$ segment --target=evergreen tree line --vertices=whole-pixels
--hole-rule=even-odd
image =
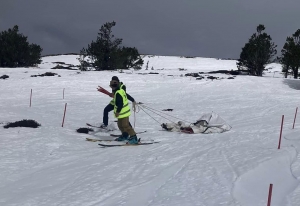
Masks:
[[[282,64],[283,70],[286,79],[289,73],[293,74],[294,78],[298,78],[298,72],[300,65],[300,28],[291,36],[287,37],[286,41],[281,51],[281,55],[276,58],[274,58],[277,53],[276,46],[272,40],[271,36],[264,32],[266,26],[262,25],[258,25],[256,31],[257,32],[253,34],[243,48],[239,58],[237,62],[237,67],[241,70],[247,70],[250,75],[262,76],[264,69],[266,64],[277,61]]]
[[[17,25],[12,28],[13,29],[9,29],[6,31],[2,31],[0,34],[0,67],[24,67],[33,66],[38,64],[41,63],[40,57],[41,57],[42,48],[39,45],[35,44],[29,44],[27,40],[27,37],[20,33],[19,34],[19,29]]]
[[[275,57],[277,53],[276,46],[272,40],[271,36],[264,32],[266,26],[262,25],[258,25],[255,32],[242,49],[240,56],[237,62],[237,67],[241,70],[247,70],[250,75],[262,76],[266,64],[276,61],[282,64],[286,78],[289,73],[293,74],[294,78],[298,78],[298,72],[300,65],[300,29],[290,36],[288,36],[281,52],[281,55],[276,58]],[[80,63],[80,69],[85,71],[88,70],[103,70],[126,69],[131,68],[140,69],[144,62],[143,61],[138,51],[135,47],[126,47],[122,45],[122,39],[114,36],[111,29],[116,25],[116,21],[104,23],[99,30],[96,40],[87,45],[87,47],[80,50],[80,55],[78,59]],[[41,56],[42,48],[36,44],[29,44],[27,37],[20,33],[17,25],[10,29],[0,32],[0,67],[21,67],[34,66],[41,63]]]
[[[96,40],[91,42],[87,47],[80,50],[80,56],[78,59],[80,63],[80,70],[96,70],[98,71],[103,70],[126,69],[130,68],[141,69],[143,62],[138,51],[135,47],[128,47],[122,46],[122,39],[114,37],[112,33],[112,27],[117,24],[114,22],[107,22],[100,29]],[[10,29],[0,32],[0,67],[22,67],[35,66],[41,62],[41,56],[42,48],[36,44],[29,44],[27,37],[20,33],[17,25]]]

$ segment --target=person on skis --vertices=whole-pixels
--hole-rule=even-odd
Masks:
[[[109,104],[104,108],[103,113],[103,122],[101,126],[100,127],[104,129],[106,129],[108,125],[109,117],[109,112],[113,111],[114,109],[114,100],[115,99],[111,100]],[[122,83],[124,82],[120,82],[118,77],[117,76],[113,76],[111,80],[112,81],[114,81],[114,83],[117,83],[119,87],[123,89],[126,92],[126,86]],[[126,93],[127,96],[128,100],[129,100],[135,104],[136,104],[135,99],[130,95]],[[112,88],[112,92],[110,96],[113,98],[114,96],[114,92]],[[96,89],[100,92],[101,88],[100,86]]]
[[[136,133],[132,127],[129,122],[129,118],[131,114],[130,107],[128,103],[128,98],[126,92],[123,88],[124,88],[117,80],[113,80],[110,82],[110,86],[113,90],[114,96],[113,98],[114,108],[113,107],[115,117],[118,119],[118,127],[122,133],[122,135],[116,139],[114,140],[119,141],[127,141],[127,144],[138,144],[138,141]]]

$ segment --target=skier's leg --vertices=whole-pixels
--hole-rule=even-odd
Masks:
[[[124,126],[124,119],[122,118],[123,119],[118,119],[118,120],[117,124],[119,129],[122,133],[121,136],[120,136],[114,140],[119,141],[123,141],[128,139],[129,134],[125,131]]]
[[[108,124],[108,123],[109,117],[108,119],[109,112],[113,110],[114,109],[114,105],[113,105],[109,103],[104,109],[103,114],[103,123],[106,127]]]
[[[130,125],[129,121],[129,117],[124,117],[126,118],[118,119],[118,123],[120,119],[120,125],[124,131],[122,132],[125,133],[126,133],[130,135],[128,138],[128,142],[126,143],[131,144],[138,144],[138,140],[136,134],[136,133],[132,127]]]

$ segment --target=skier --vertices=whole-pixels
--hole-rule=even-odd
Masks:
[[[127,97],[126,92],[123,88],[124,88],[122,84],[120,85],[119,81],[115,80],[110,81],[110,86],[113,90],[114,96],[113,101],[114,105],[114,109],[113,107],[115,117],[118,119],[118,128],[122,131],[122,135],[115,140],[118,141],[127,141],[127,144],[138,144],[138,140],[136,134],[136,133],[132,127],[129,122],[129,117],[131,113],[130,110]]]
[[[106,129],[108,124],[109,116],[108,118],[109,112],[114,110],[114,100],[115,99],[111,100],[109,104],[104,108],[103,113],[103,122],[101,126],[100,127],[104,129]],[[119,87],[123,89],[126,92],[126,86],[122,83],[124,82],[120,82],[118,77],[117,76],[113,76],[111,80],[111,81],[115,81],[115,83],[117,83]],[[136,103],[133,97],[126,93],[126,94],[128,99],[135,104],[137,104]],[[114,96],[114,92],[112,88],[112,92],[110,96],[113,98]],[[100,86],[96,89],[100,92],[101,92],[100,90],[102,89]]]

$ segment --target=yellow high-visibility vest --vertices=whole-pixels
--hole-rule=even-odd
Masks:
[[[116,91],[114,97],[114,112],[115,114],[117,110],[116,101],[116,94],[120,94],[123,100],[123,106],[120,112],[118,117],[117,117],[118,119],[128,117],[131,115],[130,108],[130,106],[129,106],[127,97],[126,92],[122,89],[120,89]]]

